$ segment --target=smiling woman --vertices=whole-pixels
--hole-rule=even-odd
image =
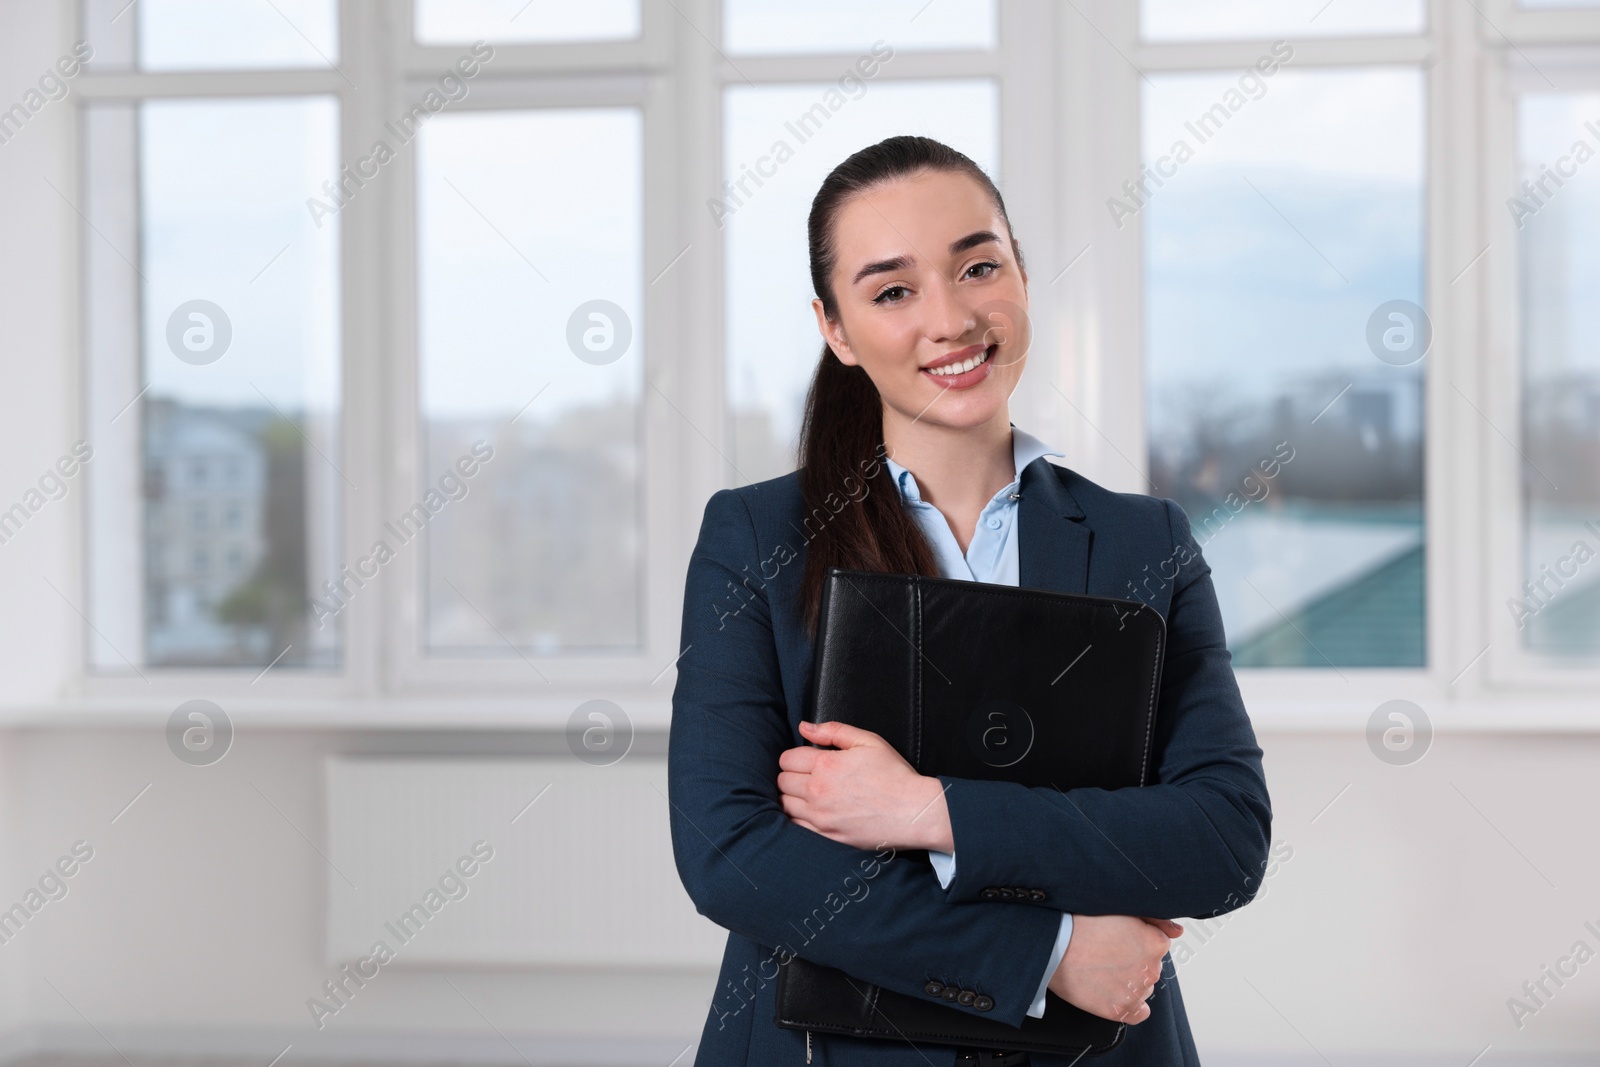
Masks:
[[[816,318],[825,342],[805,408],[801,485],[808,504],[819,499],[882,439],[891,458],[918,471],[922,498],[948,511],[957,534],[971,530],[985,502],[1014,477],[1008,402],[1027,363],[1027,273],[1000,195],[986,174],[969,157],[927,138],[896,137],[849,158],[828,177],[813,204],[808,226]],[[933,552],[896,496],[879,493],[845,516],[808,553],[804,582],[807,625],[813,627],[828,567],[938,575]]]
[[[667,772],[677,871],[699,911],[730,931],[718,990],[740,990],[755,1010],[708,1018],[697,1062],[871,1064],[976,1063],[975,1049],[878,1039],[775,1022],[776,988],[759,966],[779,949],[898,995],[931,1000],[998,1025],[982,1063],[1067,1067],[1073,1056],[1020,1049],[1065,1047],[1040,1035],[1077,1009],[1127,1025],[1099,1064],[1199,1063],[1168,946],[1183,930],[1173,917],[1223,915],[1251,902],[1267,861],[1271,816],[1260,753],[1232,671],[1210,573],[1183,510],[1173,501],[1110,491],[1045,457],[1064,455],[1011,423],[1008,406],[1029,354],[1028,275],[998,189],[969,157],[927,137],[895,136],[856,152],[827,175],[811,206],[808,229],[814,317],[824,341],[803,413],[799,471],[712,495],[688,570]],[[1166,656],[1151,755],[1154,780],[1134,789],[1044,787],[943,776],[922,752],[907,757],[878,734],[843,722],[807,722],[822,581],[834,566],[1126,599],[1129,582],[1153,570],[1163,578],[1139,596],[1166,620]],[[883,871],[870,902],[826,919],[826,932],[795,948],[796,931],[811,928],[818,893],[875,847],[906,854]],[[904,647],[871,650],[892,660]]]

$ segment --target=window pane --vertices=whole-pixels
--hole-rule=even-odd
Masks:
[[[640,0],[585,0],[579,5],[566,0],[414,0],[414,38],[422,44],[448,44],[483,40],[500,43],[609,39],[638,37],[640,30]]]
[[[1506,605],[1518,620],[1525,646],[1538,652],[1593,661],[1600,652],[1600,565],[1592,561],[1600,544],[1600,341],[1600,256],[1600,164],[1595,164],[1591,123],[1600,110],[1600,95],[1546,95],[1524,96],[1519,106],[1519,164],[1522,187],[1507,207],[1518,221],[1522,363],[1522,486],[1524,501],[1524,586]]]
[[[641,119],[632,108],[441,114],[421,129],[418,159],[421,400],[426,439],[419,503],[430,488],[459,495],[428,522],[425,644],[430,650],[511,655],[508,643],[532,653],[632,651],[642,644],[641,390],[643,369]],[[477,441],[494,451],[471,477],[443,481],[472,461]]]
[[[1297,38],[1320,36],[1396,34],[1420,33],[1425,27],[1425,6],[1422,0],[1141,0],[1141,33],[1145,40],[1188,40]]]
[[[337,509],[348,482],[339,469],[338,216],[312,221],[306,197],[337,172],[337,109],[331,98],[232,101],[192,100],[92,106],[87,117],[89,402],[89,444],[96,450],[90,504],[91,664],[113,671],[135,666],[336,666],[342,609],[322,588],[338,572]]]
[[[1420,666],[1424,663],[1423,382],[1424,322],[1390,301],[1423,301],[1423,104],[1420,72],[1382,69],[1316,72],[1280,71],[1243,94],[1236,74],[1152,76],[1144,92],[1145,193],[1131,181],[1107,207],[1120,221],[1144,223],[1150,474],[1155,491],[1184,505],[1211,566],[1235,662],[1242,666]]]
[[[994,49],[997,31],[994,0],[878,0],[870,5],[844,0],[819,0],[799,5],[788,0],[724,0],[724,33],[726,48],[736,53],[866,52],[880,39],[894,50]]]
[[[136,0],[84,0],[84,26],[95,51],[91,64],[100,70],[133,65],[150,71],[282,68],[328,68],[339,61],[336,0]]]
[[[834,87],[828,84],[729,89],[725,99],[725,188],[707,198],[707,207],[720,221],[725,233],[728,391],[734,446],[726,476],[740,484],[778,476],[794,469],[802,405],[823,344],[810,303],[814,295],[807,262],[806,222],[811,202],[827,173],[858,149],[897,134],[914,133],[939,139],[970,156],[998,182],[997,92],[989,81],[930,82],[873,84],[820,125],[816,115],[828,113],[818,104]]]

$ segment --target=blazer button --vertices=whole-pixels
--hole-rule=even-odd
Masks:
[[[994,887],[985,887],[980,892],[981,899],[990,900],[997,899],[1000,895],[999,890]]]
[[[1016,894],[1012,888],[1008,887],[1000,887],[999,892],[1000,898],[1009,900],[1014,898]]]
[[[976,1010],[986,1012],[992,1009],[994,1005],[993,999],[986,995],[977,995],[972,1005]]]
[[[957,999],[958,1003],[964,1006],[971,1006],[974,1004],[976,997],[975,991],[968,989],[963,989],[960,993]]]
[[[956,1002],[961,992],[956,986],[946,986],[942,991],[941,995],[943,999],[949,1002]]]
[[[938,996],[944,991],[944,985],[940,982],[936,980],[929,980],[924,987],[924,991],[931,996]]]
[[[1041,889],[1035,888],[1029,891],[1030,900],[1039,901],[1046,899],[1046,892]]]

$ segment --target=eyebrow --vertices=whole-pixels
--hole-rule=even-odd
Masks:
[[[851,280],[852,286],[872,275],[893,272],[909,268],[913,262],[910,257],[903,255],[870,263],[862,267]],[[948,249],[950,256],[956,256],[974,247],[991,242],[998,244],[1000,239],[993,231],[983,230],[971,233],[952,242]]]

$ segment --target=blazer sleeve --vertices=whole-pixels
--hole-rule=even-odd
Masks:
[[[974,1005],[951,1003],[951,1007],[1020,1026],[1030,1005],[1060,927],[1059,914],[1011,902],[951,903],[919,851],[860,850],[798,826],[783,811],[776,782],[780,752],[803,743],[789,720],[768,601],[759,580],[740,583],[760,571],[754,524],[740,495],[724,488],[709,500],[687,574],[680,655],[669,736],[668,793],[671,837],[677,871],[700,915],[765,947],[758,978],[770,981],[790,953],[900,993],[945,1003],[924,988],[930,981],[974,992]]]
[[[1163,498],[1174,554],[1160,573],[1175,583],[1166,617],[1167,643],[1152,752],[1154,783],[1126,789],[1027,787],[1014,783],[942,777],[959,864],[946,896],[952,903],[979,900],[984,887],[1019,886],[1044,889],[1045,897],[1027,902],[1039,908],[1085,914],[1128,914],[1167,918],[1213,916],[1240,908],[1254,897],[1267,864],[1271,813],[1261,754],[1234,675],[1212,579],[1181,506]]]

